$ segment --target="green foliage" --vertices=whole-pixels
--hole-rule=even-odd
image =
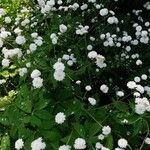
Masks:
[[[77,138],[83,138],[86,142],[87,150],[94,150],[97,142],[99,142],[111,150],[114,150],[118,145],[118,139],[123,138],[128,140],[128,144],[127,149],[131,149],[136,150],[140,148],[146,137],[149,137],[149,129],[150,119],[148,111],[140,115],[135,112],[135,97],[133,96],[134,90],[132,91],[127,88],[126,83],[132,80],[136,76],[148,73],[150,52],[149,54],[149,43],[145,45],[141,43],[135,47],[130,43],[124,43],[121,41],[122,47],[108,47],[104,46],[103,41],[99,38],[101,34],[109,34],[121,38],[125,31],[134,38],[134,31],[132,22],[138,22],[146,31],[146,27],[131,13],[132,9],[143,9],[144,2],[134,0],[129,3],[124,0],[116,2],[108,0],[102,0],[99,2],[110,10],[114,11],[120,23],[111,25],[107,23],[107,18],[99,15],[99,10],[91,2],[88,6],[89,11],[82,11],[80,8],[77,12],[72,10],[66,11],[51,11],[47,14],[43,15],[35,0],[0,0],[0,7],[4,8],[7,14],[12,20],[10,24],[5,24],[4,17],[0,17],[0,28],[4,27],[8,31],[12,33],[4,42],[3,46],[11,50],[15,48],[21,49],[22,57],[15,57],[10,58],[10,67],[5,67],[0,64],[0,80],[3,79],[7,82],[0,84],[0,139],[1,143],[0,150],[9,150],[14,149],[14,144],[17,139],[23,139],[24,143],[24,150],[30,150],[32,142],[41,136],[46,144],[46,150],[57,150],[62,145],[71,145],[74,150],[74,143]],[[54,80],[54,70],[53,65],[65,54],[74,54],[76,61],[73,66],[69,66],[64,60],[65,70],[65,79],[61,82]],[[93,59],[88,59],[87,45],[92,45],[94,51],[106,57],[107,68],[98,68]],[[39,46],[35,52],[27,52],[31,43],[36,39],[31,38],[31,34],[37,32],[43,39],[43,45]],[[36,69],[40,70],[44,85],[40,88],[33,87],[33,79],[31,76],[32,71]],[[15,41],[17,35],[13,32],[18,26],[22,31],[21,35],[26,36],[26,43],[23,45],[17,45]],[[83,35],[76,35],[76,29],[79,24],[84,25],[89,25],[90,29],[88,33]],[[97,138],[103,131],[103,126],[110,126],[112,132],[108,135],[104,136],[104,141]],[[136,54],[137,51],[145,66],[135,66],[135,62],[131,56]],[[63,112],[66,118],[63,124],[58,124],[55,119],[56,113]],[[58,34],[60,24],[67,24],[67,32],[63,34]],[[53,32],[59,35],[57,44],[52,44],[50,37]],[[105,83],[109,86],[109,93],[100,92],[100,86]],[[116,93],[120,88],[126,95],[121,98],[118,97]],[[19,75],[20,68],[27,68],[27,72],[24,76]],[[88,100],[89,96],[96,99],[96,105],[91,105]],[[70,3],[78,2],[80,6],[88,1],[82,0],[71,0]],[[30,19],[29,25],[24,27],[21,23],[26,19]],[[86,91],[85,88],[88,84],[92,87],[92,91]],[[133,49],[128,53],[125,49],[129,45]],[[142,81],[142,85],[149,85],[149,80]],[[29,11],[22,13],[21,11],[25,6]],[[144,145],[142,150],[149,150],[149,146]],[[0,61],[4,60],[2,50],[1,50]],[[146,93],[141,93],[142,97],[149,97]],[[18,25],[15,20],[18,16],[20,19]],[[143,15],[143,19],[148,20],[149,17]],[[67,1],[63,1],[65,6],[69,5]],[[120,57],[124,54],[130,58]],[[31,63],[31,67],[27,67],[27,63]],[[90,37],[94,37],[95,41],[90,40]],[[82,84],[76,84],[79,79]],[[97,20],[94,22],[90,21],[93,19]],[[132,15],[127,15],[128,11]],[[124,19],[124,24],[120,21]],[[37,24],[32,27],[33,23]],[[117,31],[118,27],[121,32]],[[71,48],[71,52],[67,51]]]

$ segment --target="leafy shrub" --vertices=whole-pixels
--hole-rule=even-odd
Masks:
[[[122,150],[126,149],[135,150],[148,150],[150,142],[149,133],[150,91],[149,72],[150,56],[149,47],[150,25],[149,18],[150,2],[138,0],[101,0],[101,3],[97,0],[68,0],[64,1],[60,0],[51,0],[47,1],[41,0],[34,1],[2,0],[0,11],[0,43],[1,53],[0,58],[1,62],[0,73],[0,126],[1,150],[8,150],[12,149],[39,150],[43,149],[52,150],[68,150],[72,149],[103,150]]]

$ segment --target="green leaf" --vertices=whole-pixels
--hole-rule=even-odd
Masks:
[[[59,141],[59,140],[61,137],[58,131],[54,129],[50,130],[52,131],[48,131],[44,130],[40,132],[43,136],[45,138],[52,142],[54,142]]]
[[[119,101],[115,103],[114,102],[115,107],[120,111],[123,112],[127,112],[129,109],[128,105],[120,101]]]
[[[16,103],[17,106],[23,111],[27,113],[31,113],[32,108],[32,104],[30,96],[31,92],[30,90],[29,92],[29,89],[27,85],[22,85],[20,89],[20,91],[17,98]]]
[[[41,100],[40,98],[39,102],[37,102],[34,106],[35,109],[33,110],[40,110],[44,108],[48,105],[48,100]]]
[[[85,132],[84,128],[81,124],[77,123],[74,123],[73,126],[76,131],[79,135],[79,136],[84,137],[85,137]]]
[[[101,127],[96,123],[92,123],[94,124],[89,124],[87,131],[88,129],[88,133],[90,137],[96,135],[99,131],[100,133]]]
[[[51,113],[46,110],[38,110],[40,111],[35,111],[34,114],[38,117],[42,119],[46,119],[46,120],[50,118],[51,118],[53,117],[49,114]]]
[[[137,121],[142,119],[141,116],[140,116],[136,114],[131,114],[131,115],[127,117],[128,122],[129,124],[133,124],[137,122]]]
[[[34,139],[35,141],[34,137],[34,134],[30,135],[26,140],[24,146],[24,150],[30,150],[31,148],[31,144]]]
[[[113,136],[111,135],[109,135],[106,140],[106,147],[110,149],[111,150],[113,150]]]
[[[25,127],[24,125],[20,125],[18,128],[18,134],[19,138],[25,139],[31,137],[29,136],[34,135],[34,132]]]
[[[30,122],[33,127],[37,127],[41,125],[41,120],[35,116],[31,116],[30,121]]]
[[[133,128],[133,134],[132,135],[133,137],[137,135],[142,129],[142,120],[140,120],[136,121],[133,125],[134,130]]]

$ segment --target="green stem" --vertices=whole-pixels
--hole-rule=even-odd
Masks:
[[[83,109],[95,122],[101,127],[103,127],[103,126],[99,121],[95,119],[93,115],[90,114],[87,110]]]
[[[148,136],[149,134],[149,126],[146,120],[147,128],[147,133],[141,145],[139,150],[142,150],[143,146],[144,146],[145,140]]]
[[[68,145],[70,140],[72,136],[73,130],[72,130],[70,135],[66,143],[66,145]]]

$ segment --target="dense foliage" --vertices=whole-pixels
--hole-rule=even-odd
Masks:
[[[1,0],[0,7],[0,113],[0,128],[1,150],[11,150],[15,149],[20,150],[40,150],[44,149],[51,150],[71,150],[75,149],[100,150],[150,150],[150,144],[149,126],[150,122],[150,80],[150,49],[149,45],[150,41],[150,2],[145,0],[50,0],[23,0]]]

